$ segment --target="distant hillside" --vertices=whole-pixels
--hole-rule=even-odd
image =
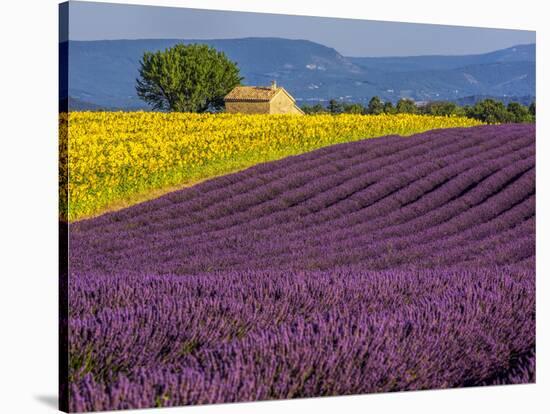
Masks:
[[[377,73],[375,77],[378,84],[384,89],[382,95],[388,99],[403,97],[408,97],[418,100],[436,100],[441,99],[450,100],[473,95],[514,96],[535,95],[535,62],[495,62],[493,63],[479,64],[450,69],[432,70],[420,70],[414,71]]]
[[[535,62],[536,58],[536,49],[535,44],[529,44],[525,45],[519,45],[504,49],[484,54],[451,56],[439,55],[416,56],[404,57],[352,57],[346,58],[356,64],[368,68],[394,72],[428,70],[436,70],[455,69],[466,66],[475,65],[480,65],[494,63],[527,62]]]
[[[62,98],[59,103],[61,112],[67,111],[67,108],[77,111],[106,111],[116,109],[116,108],[109,107],[96,104],[85,101],[72,97],[67,98]]]
[[[481,100],[488,99],[497,99],[501,101],[505,104],[512,102],[517,102],[523,105],[528,106],[534,101],[536,100],[534,96],[527,95],[525,96],[514,96],[516,97],[501,96],[497,97],[488,95],[474,95],[460,98],[455,100],[454,102],[461,106],[468,105],[472,105]]]
[[[275,79],[292,93],[299,103],[323,101],[333,98],[366,103],[373,95],[378,95],[387,100],[395,101],[402,97],[408,97],[418,100],[454,100],[469,96],[487,95],[496,96],[535,96],[535,45],[524,45],[479,55],[453,56],[431,56],[384,58],[352,58],[343,56],[333,49],[310,41],[273,38],[244,38],[238,39],[204,40],[153,39],[147,40],[71,41],[69,45],[69,95],[76,103],[87,103],[91,108],[100,107],[131,109],[148,108],[135,94],[135,80],[138,75],[139,60],[145,51],[161,50],[180,42],[189,43],[204,43],[224,52],[239,65],[246,84],[266,84]]]

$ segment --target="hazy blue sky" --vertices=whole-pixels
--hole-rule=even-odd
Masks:
[[[481,53],[515,45],[535,42],[535,31],[494,29],[362,20],[327,18],[206,10],[70,1],[69,35],[72,40],[167,38],[188,39],[208,39],[254,37],[277,37],[311,40],[333,48],[346,56],[398,56],[432,54],[458,54]]]

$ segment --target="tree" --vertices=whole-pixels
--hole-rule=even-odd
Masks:
[[[343,108],[343,112],[345,113],[354,114],[364,114],[366,110],[364,106],[358,103],[353,103],[349,104],[344,104]]]
[[[306,104],[302,106],[302,110],[303,110],[305,114],[313,114],[324,113],[327,111],[326,110],[320,103],[313,105],[308,105]]]
[[[229,60],[224,53],[206,45],[192,44],[188,45],[178,44],[163,51],[153,52],[145,52],[140,62],[139,77],[136,81],[136,90],[139,97],[157,110],[188,112],[204,112],[208,110],[218,110],[223,108],[223,98],[231,89],[240,84],[241,79],[237,65]]]
[[[474,106],[467,108],[466,116],[477,119],[483,122],[492,124],[497,123],[504,123],[510,121],[510,115],[505,106],[502,102],[491,99],[486,99],[476,103]]]
[[[523,123],[528,122],[532,122],[533,118],[529,111],[528,107],[516,102],[510,102],[507,107],[507,109],[510,118],[510,122]]]
[[[413,100],[404,98],[401,98],[398,102],[396,106],[397,113],[416,113],[418,110]]]
[[[336,99],[331,99],[328,104],[328,108],[327,106],[328,111],[332,114],[338,114],[343,113],[344,108],[342,103],[337,101]]]
[[[456,103],[443,101],[436,101],[428,103],[423,109],[423,112],[429,115],[443,116],[460,115],[464,115],[464,110],[459,106]]]
[[[395,114],[396,112],[395,108],[392,103],[391,101],[388,101],[384,103],[383,108],[383,112],[387,114]]]
[[[376,115],[380,114],[384,112],[384,105],[381,100],[379,96],[373,96],[369,102],[367,110],[369,114],[373,114]]]

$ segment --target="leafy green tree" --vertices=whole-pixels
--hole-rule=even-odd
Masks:
[[[502,102],[491,99],[485,99],[468,108],[466,115],[469,117],[477,119],[484,122],[493,124],[496,123],[503,123],[510,122],[510,115],[506,107]]]
[[[343,104],[335,99],[331,99],[328,104],[327,108],[330,113],[333,114],[339,114],[343,113],[344,108]]]
[[[531,122],[533,121],[533,118],[529,111],[529,108],[516,102],[510,102],[507,107],[507,109],[510,118],[510,122],[522,123]]]
[[[231,89],[240,84],[241,79],[237,65],[229,60],[224,53],[206,45],[192,44],[188,45],[178,44],[163,51],[153,52],[145,52],[140,62],[139,76],[137,80],[136,90],[139,97],[150,105],[156,110],[187,112],[204,112],[210,110],[220,110],[224,106],[223,98]]]
[[[376,115],[380,114],[384,112],[384,105],[381,100],[379,96],[373,96],[370,100],[367,108],[367,112],[370,114]]]
[[[312,114],[312,105],[306,104],[304,104],[300,106],[301,110],[306,114]]]
[[[387,114],[395,114],[396,112],[396,110],[391,101],[388,101],[384,103],[383,108],[383,112]]]
[[[324,113],[326,112],[326,108],[320,104],[310,105],[306,104],[301,107],[305,114],[313,114]]]
[[[459,106],[456,103],[444,101],[438,101],[434,102],[429,102],[423,109],[423,113],[430,115],[441,116],[464,115],[464,110]]]
[[[418,109],[413,100],[404,98],[401,98],[398,102],[396,106],[397,113],[417,113]]]
[[[358,103],[354,103],[350,104],[344,104],[343,112],[345,113],[354,114],[363,114],[366,112],[366,108],[362,105]]]

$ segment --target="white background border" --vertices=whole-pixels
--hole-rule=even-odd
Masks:
[[[57,65],[58,16],[57,0],[1,1],[0,25],[1,123],[0,131],[1,223],[0,278],[1,334],[0,345],[0,413],[53,413],[57,386]],[[550,269],[549,256],[544,255],[544,249],[548,250],[548,206],[549,158],[548,99],[548,81],[542,75],[548,59],[550,27],[544,1],[463,0],[450,2],[431,0],[354,1],[272,0],[268,2],[249,0],[167,0],[131,1],[117,0],[118,3],[144,4],[291,14],[537,30],[537,294],[537,385],[475,388],[471,389],[400,393],[180,408],[146,411],[153,413],[277,413],[283,410],[287,413],[381,412],[432,413],[538,413],[550,405],[550,373],[548,361],[549,289],[544,269]]]

